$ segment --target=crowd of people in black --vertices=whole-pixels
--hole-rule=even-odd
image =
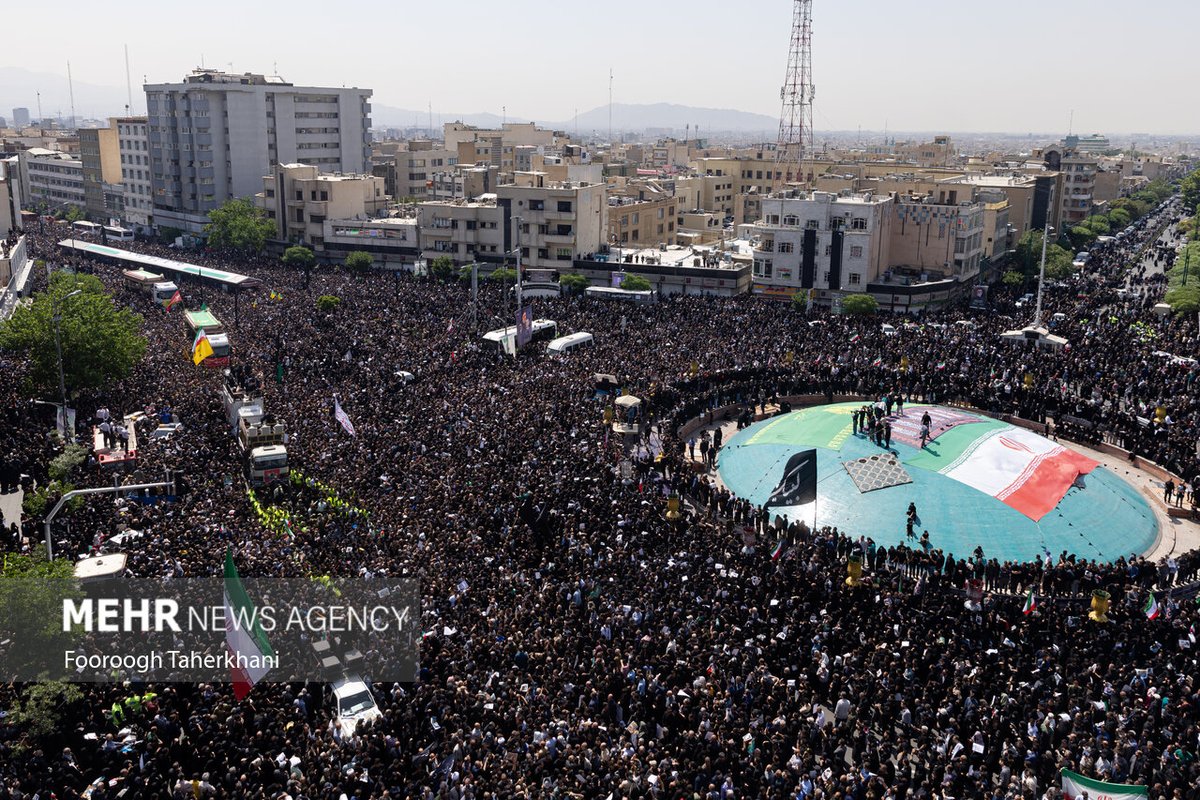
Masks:
[[[1162,287],[1134,254],[1179,211],[1170,204],[1142,222],[1133,241],[1096,252],[1088,269],[1046,292],[1045,313],[1071,348],[1038,352],[999,340],[999,333],[1028,320],[997,294],[992,313],[938,312],[882,332],[877,320],[822,315],[750,298],[685,297],[637,307],[573,298],[537,302],[537,315],[595,335],[596,347],[553,358],[534,347],[508,358],[470,332],[467,289],[417,276],[354,275],[326,266],[306,279],[273,261],[188,252],[187,259],[254,275],[265,288],[241,299],[235,326],[232,297],[207,287],[204,302],[227,324],[236,363],[259,374],[268,410],[289,427],[289,461],[369,515],[369,525],[301,492],[270,499],[299,522],[284,534],[266,527],[247,498],[238,451],[219,403],[220,371],[193,365],[179,311],[165,312],[122,284],[117,267],[66,256],[51,232],[28,234],[35,257],[98,275],[120,303],[143,313],[149,348],[132,376],[77,402],[82,414],[169,411],[183,428],[169,437],[140,442],[134,482],[177,470],[190,488],[175,504],[96,499],[69,515],[54,534],[57,552],[82,556],[123,526],[144,532],[126,551],[130,575],[217,576],[227,547],[245,576],[411,576],[420,579],[423,637],[417,682],[371,686],[383,716],[351,733],[339,727],[326,685],[261,684],[239,702],[226,684],[88,685],[56,734],[35,741],[0,718],[0,798],[60,797],[405,798],[798,798],[802,800],[1058,799],[1061,767],[1109,782],[1146,785],[1151,800],[1200,799],[1200,688],[1195,681],[1197,604],[1177,590],[1200,577],[1198,553],[1177,553],[1155,565],[1131,553],[1109,564],[1033,552],[1024,564],[958,557],[909,543],[899,520],[894,541],[875,543],[851,531],[778,529],[765,513],[713,483],[679,432],[687,421],[766,411],[779,398],[805,395],[961,403],[1041,421],[1068,418],[1195,485],[1197,422],[1194,363],[1158,356],[1196,351],[1196,321],[1152,314]],[[0,450],[29,488],[47,481],[46,464],[58,450],[47,420],[15,380],[4,382]],[[605,424],[597,372],[644,399],[642,426],[662,450],[622,470],[625,443]],[[1088,592],[1097,587],[1112,594],[1111,623],[1087,619]],[[964,606],[963,583],[977,577],[992,592],[978,611]],[[487,287],[484,317],[512,318],[512,300]],[[10,552],[34,547],[37,519],[3,542]],[[855,589],[842,581],[849,556],[862,557],[867,581]],[[667,518],[665,497],[677,491],[687,500],[681,520]],[[24,686],[0,685],[0,709],[12,708]],[[333,418],[334,395],[354,422],[353,438]],[[1140,611],[1151,589],[1165,611],[1153,620]],[[313,300],[326,293],[342,298],[336,310],[317,312]],[[117,720],[110,709],[133,694],[143,698]],[[1021,613],[1029,589],[1043,600],[1035,611]],[[184,285],[185,306],[199,305],[199,288]]]

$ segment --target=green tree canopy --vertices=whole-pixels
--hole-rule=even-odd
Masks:
[[[18,306],[9,320],[0,325],[0,348],[21,355],[28,366],[33,387],[52,397],[57,397],[58,379],[58,360],[55,343],[54,309],[59,306],[64,379],[69,393],[101,388],[113,380],[125,377],[144,355],[147,342],[140,334],[142,318],[127,309],[118,310],[98,278],[91,276],[55,272],[48,290],[35,295],[31,304]],[[78,296],[66,297],[77,289],[82,291]]]
[[[1194,314],[1200,311],[1200,282],[1189,282],[1188,286],[1178,286],[1169,290],[1166,294],[1164,299],[1176,314]]]
[[[82,208],[74,205],[68,205],[63,214],[63,218],[68,222],[73,223],[85,219],[86,215]]]
[[[487,280],[498,282],[515,282],[517,278],[517,273],[515,269],[507,267],[499,267],[491,272],[487,277]]]
[[[362,274],[367,272],[374,266],[374,259],[369,253],[362,251],[355,251],[348,254],[344,262],[345,267],[352,272]]]
[[[266,216],[264,211],[256,207],[248,198],[238,198],[229,200],[209,214],[210,223],[204,228],[210,246],[218,250],[230,250],[248,254],[256,254],[262,251],[266,241],[275,231],[275,226]]]
[[[1129,225],[1132,221],[1132,216],[1130,212],[1122,208],[1113,208],[1107,215],[1110,225],[1112,229],[1123,229]]]
[[[878,303],[873,296],[866,294],[850,294],[843,298],[842,303],[843,314],[856,315],[862,316],[875,314],[878,310]]]
[[[447,281],[454,277],[455,273],[454,265],[452,260],[449,256],[441,255],[434,259],[430,267],[431,275],[436,279],[443,281]]]
[[[642,276],[630,274],[625,276],[621,283],[620,288],[629,291],[651,291],[652,285],[648,279]]]
[[[1180,190],[1184,205],[1186,208],[1194,210],[1200,205],[1200,170],[1196,170],[1191,173],[1182,180],[1180,184]]]
[[[1021,272],[1013,270],[1005,272],[1002,277],[1002,281],[1004,285],[1012,287],[1019,287],[1026,281],[1026,276]]]
[[[339,297],[332,295],[322,295],[316,299],[317,309],[322,312],[330,312],[336,310],[342,301]]]
[[[0,566],[0,607],[6,610],[0,617],[0,640],[22,641],[23,647],[10,649],[6,654],[7,667],[14,672],[19,668],[29,674],[45,674],[36,666],[49,650],[57,650],[59,655],[77,639],[75,632],[61,630],[63,598],[80,598],[81,594],[74,576],[74,567],[70,559],[47,560],[44,548],[40,547],[30,555],[6,554]]]
[[[306,247],[297,245],[289,247],[284,251],[281,261],[287,266],[300,269],[309,269],[313,267],[316,261],[313,251]]]
[[[590,284],[589,279],[584,275],[577,273],[567,273],[560,276],[559,282],[561,287],[570,293],[579,294],[583,293]]]

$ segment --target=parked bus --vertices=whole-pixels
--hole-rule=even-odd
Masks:
[[[149,296],[153,302],[161,304],[171,299],[179,288],[174,282],[165,280],[162,275],[144,270],[137,269],[135,270],[124,270],[122,273],[126,284],[132,288],[138,289]]]
[[[103,226],[103,235],[109,241],[133,241],[135,237],[133,231],[115,226]]]
[[[494,344],[503,352],[510,354],[515,354],[516,326],[508,327],[487,332],[482,337],[485,341]],[[557,324],[554,320],[536,319],[531,322],[531,341],[552,340],[557,337]]]
[[[85,220],[80,220],[72,223],[72,229],[76,234],[85,236],[98,234],[102,226]]]
[[[556,338],[547,345],[547,353],[554,355],[560,355],[571,351],[580,347],[589,347],[594,345],[594,338],[592,334],[588,332],[577,332],[563,337]]]
[[[654,303],[656,298],[654,292],[648,290],[644,291],[627,290],[611,287],[591,286],[584,291],[587,298],[614,300],[642,304]]]

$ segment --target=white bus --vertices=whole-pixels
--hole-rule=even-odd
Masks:
[[[115,226],[103,226],[103,233],[108,241],[134,241],[134,231]]]
[[[547,346],[547,351],[549,354],[556,355],[567,353],[577,348],[590,346],[594,346],[594,338],[592,334],[588,332],[577,332],[572,334],[554,339]]]
[[[585,289],[585,296],[588,298],[614,300],[642,304],[655,303],[655,296],[654,292],[647,290],[642,291],[628,290],[612,287],[592,286]]]
[[[516,326],[508,327],[487,332],[482,337],[484,341],[494,344],[503,352],[510,354],[515,354]],[[536,319],[531,322],[531,341],[549,340],[557,337],[557,324],[554,320]]]

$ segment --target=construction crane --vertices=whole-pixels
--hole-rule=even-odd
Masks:
[[[813,150],[812,107],[814,88],[812,82],[811,47],[811,22],[812,0],[794,0],[793,20],[785,82],[781,88],[781,109],[779,130],[776,144],[772,188],[777,189],[789,183],[805,182],[802,163],[805,156],[811,156]]]

